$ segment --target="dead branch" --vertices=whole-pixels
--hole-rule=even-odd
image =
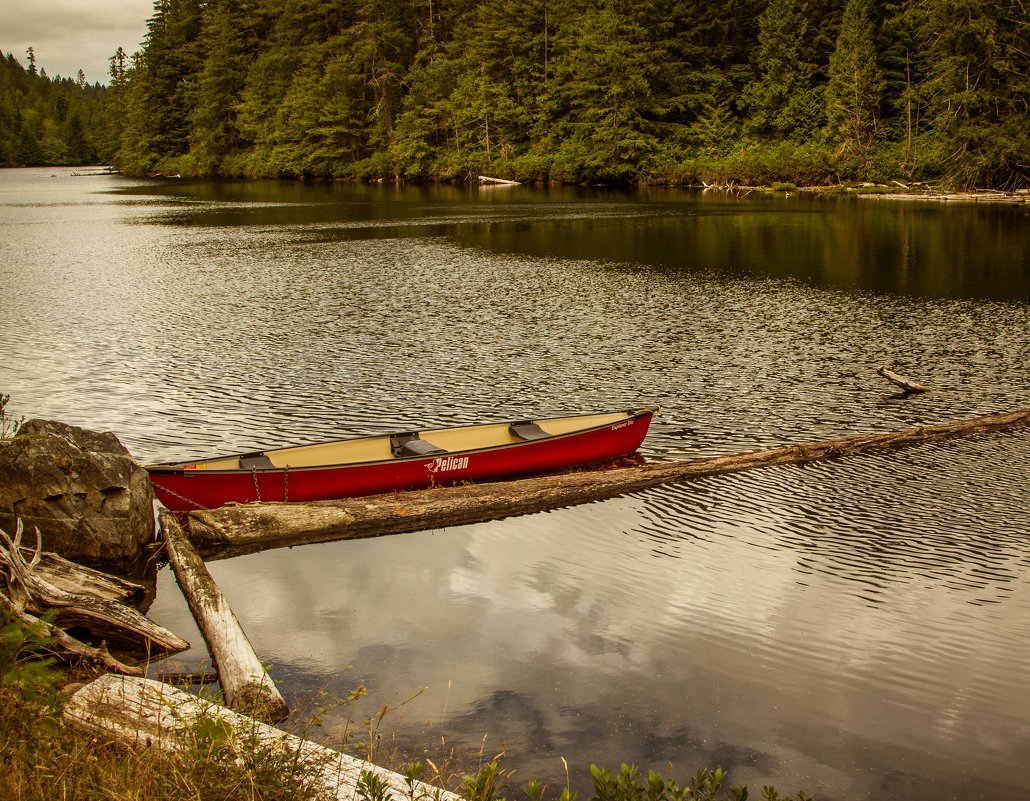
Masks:
[[[875,371],[888,381],[904,390],[907,393],[923,393],[928,391],[927,387],[904,377],[892,371],[885,367],[880,367]]]
[[[39,570],[43,557],[41,536],[37,528],[35,547],[30,548],[23,545],[24,526],[19,518],[13,539],[0,528],[0,574],[5,586],[5,597],[13,610],[38,619],[48,610],[56,610],[53,628],[74,640],[66,631],[75,628],[85,628],[93,640],[149,655],[164,655],[186,650],[190,644],[129,606],[109,599],[81,592],[67,592],[44,577],[46,571]],[[83,587],[96,582],[97,571],[89,571],[88,577],[79,582],[65,579],[66,583]],[[118,580],[105,576],[102,585],[109,588],[118,586]],[[51,566],[64,562],[65,567],[73,563],[49,559]]]

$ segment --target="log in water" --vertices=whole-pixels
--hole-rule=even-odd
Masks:
[[[232,708],[274,721],[282,720],[289,714],[286,703],[255,653],[245,633],[228,603],[174,517],[169,512],[161,512],[160,520],[169,558],[180,586],[211,653],[226,702]]]
[[[801,464],[870,451],[908,446],[952,436],[1005,429],[1030,422],[1030,408],[901,431],[837,439],[694,460],[659,463],[601,471],[577,472],[476,485],[459,486],[301,504],[259,504],[232,505],[189,513],[190,538],[210,558],[221,558],[285,546],[341,539],[355,539],[481,522],[604,499],[665,484],[772,465]]]

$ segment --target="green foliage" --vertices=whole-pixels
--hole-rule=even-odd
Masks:
[[[24,69],[14,56],[0,54],[0,167],[54,165],[77,165],[96,163],[98,156],[96,143],[101,122],[101,106],[106,90],[98,84],[91,86],[87,84],[81,70],[75,78],[48,78],[44,71],[36,71],[31,56],[29,67]]]
[[[1030,102],[1030,50],[1027,46],[1027,31],[1030,27],[1030,6],[1018,0],[1005,0],[995,3],[981,3],[974,0],[917,0],[912,14],[925,48],[921,54],[925,70],[924,89],[933,133],[941,150],[941,164],[949,183],[962,187],[983,186],[1010,187],[1030,185],[1030,167],[1025,156],[1030,150],[1030,127],[1025,123]]]
[[[869,155],[876,132],[884,81],[876,60],[876,52],[869,0],[848,0],[836,48],[830,60],[830,80],[827,89],[827,137],[831,144],[839,145],[838,156],[858,159],[862,164],[863,177],[869,178]]]
[[[47,624],[53,621],[54,613],[28,626],[20,620],[8,606],[6,600],[0,600],[0,689],[24,701],[40,703],[51,709],[58,706],[57,682],[61,675],[53,666],[54,660],[49,656],[54,646],[52,639],[46,633]],[[1,401],[7,396],[0,396]]]
[[[623,764],[618,775],[614,777],[611,771],[592,764],[593,795],[591,801],[747,801],[749,794],[747,785],[724,788],[726,773],[720,768],[713,771],[701,767],[690,780],[689,786],[681,787],[673,780],[667,781],[651,770],[643,780],[637,767]],[[784,799],[773,787],[768,786],[763,789],[762,801],[813,801],[802,792]]]
[[[505,801],[499,794],[498,780],[499,776],[498,763],[496,759],[481,767],[476,776],[468,775],[463,778],[462,786],[459,793],[465,801]]]
[[[357,784],[357,792],[358,798],[362,801],[392,801],[393,797],[389,791],[389,787],[385,780],[378,774],[370,770],[361,771],[359,780]]]
[[[5,439],[14,436],[23,421],[23,418],[13,418],[10,414],[7,409],[10,399],[10,394],[0,393],[0,439]]]
[[[722,176],[740,182],[824,183],[854,179],[936,179],[960,186],[987,185],[1012,188],[1029,185],[1030,49],[1026,45],[1030,8],[1021,0],[716,0],[492,0],[450,3],[397,0],[255,0],[244,7],[233,0],[158,0],[142,53],[112,59],[112,82],[100,115],[70,114],[57,121],[29,103],[16,115],[0,106],[0,154],[23,163],[73,158],[89,146],[135,173],[186,171],[207,175],[468,180],[479,174],[566,183],[696,182]]]
[[[820,116],[819,92],[812,86],[813,64],[804,61],[803,54],[808,28],[804,5],[800,0],[772,0],[761,17],[758,45],[754,52],[756,78],[745,87],[742,98],[750,112],[747,128],[749,133],[778,140],[786,139],[801,142],[809,140],[817,127]]]

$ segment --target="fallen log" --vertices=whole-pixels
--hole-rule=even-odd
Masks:
[[[901,388],[907,393],[923,393],[928,391],[927,387],[906,378],[892,371],[885,367],[879,367],[876,371],[877,373],[891,383]]]
[[[22,546],[23,523],[17,519],[14,539],[0,529],[0,567],[5,585],[5,597],[16,611],[38,618],[48,610],[55,610],[54,628],[67,632],[73,629],[84,629],[89,633],[87,639],[148,656],[163,656],[189,649],[189,643],[130,607],[116,601],[83,592],[69,592],[48,580],[47,575],[53,576],[56,571],[62,575],[58,580],[67,586],[78,587],[88,584],[102,587],[104,592],[120,592],[122,586],[118,580],[92,571],[80,575],[84,578],[76,578],[59,557],[48,558],[49,570],[39,570],[43,563],[42,542],[37,528],[35,549]]]
[[[288,714],[288,707],[254,650],[237,618],[175,518],[170,512],[162,511],[159,518],[168,556],[179,584],[212,656],[226,702],[231,708],[274,721],[283,720]]]
[[[83,566],[52,553],[43,552],[39,563],[35,569],[38,575],[52,585],[67,593],[88,595],[110,601],[134,606],[142,603],[146,595],[145,587],[137,583]]]
[[[67,702],[63,714],[64,722],[72,728],[114,740],[132,748],[159,747],[173,752],[188,747],[192,727],[199,723],[208,724],[213,721],[226,725],[229,732],[224,742],[238,751],[268,748],[296,759],[297,768],[306,778],[307,785],[321,798],[350,801],[361,796],[357,785],[372,774],[383,784],[383,798],[393,797],[415,801],[459,801],[459,796],[416,780],[409,787],[406,777],[364,761],[300,738],[163,683],[152,680],[105,675],[76,691]]]
[[[474,523],[599,500],[664,484],[767,466],[806,463],[875,450],[902,447],[951,436],[1004,429],[1030,422],[1030,408],[1018,411],[888,433],[866,435],[694,460],[658,463],[594,472],[576,472],[477,485],[457,486],[302,504],[259,504],[229,505],[213,510],[200,510],[189,513],[190,537],[208,558],[222,558],[274,548],[324,541],[372,537]]]

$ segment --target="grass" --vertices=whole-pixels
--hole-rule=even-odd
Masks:
[[[53,799],[122,799],[138,801],[149,799],[201,799],[205,801],[275,799],[314,799],[316,794],[290,755],[248,743],[245,737],[203,720],[188,731],[180,751],[171,754],[156,747],[130,750],[112,739],[77,732],[62,725],[61,718],[64,697],[59,689],[73,679],[89,680],[96,675],[96,670],[82,664],[70,671],[58,669],[48,655],[53,645],[37,627],[26,627],[4,607],[0,612],[0,772],[0,801],[49,801]]]
[[[12,437],[23,422],[23,418],[12,418],[7,410],[7,406],[10,400],[10,394],[0,393],[0,439],[6,439]]]

